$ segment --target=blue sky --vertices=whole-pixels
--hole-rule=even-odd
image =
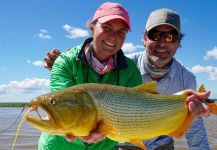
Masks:
[[[84,39],[90,36],[87,26],[87,21],[91,19],[95,11],[102,3],[107,1],[101,0],[94,1],[88,0],[55,0],[21,0],[17,1],[7,0],[0,1],[0,50],[1,54],[0,58],[0,101],[6,102],[11,101],[30,101],[33,97],[49,92],[49,79],[50,75],[49,71],[43,68],[43,59],[47,52],[53,48],[57,48],[63,51],[68,48],[81,44]],[[167,0],[144,0],[140,1],[126,0],[111,1],[114,2],[120,2],[128,11],[131,18],[132,32],[128,33],[123,49],[128,54],[144,50],[142,43],[142,38],[146,21],[148,16],[151,11],[160,8],[167,8],[175,10],[180,14],[182,31],[185,35],[181,48],[179,48],[175,56],[184,65],[195,73],[199,85],[203,83],[207,89],[212,91],[211,97],[217,98],[217,10],[217,1],[180,0],[175,1]]]

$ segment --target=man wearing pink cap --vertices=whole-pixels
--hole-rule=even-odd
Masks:
[[[97,10],[89,26],[92,36],[92,38],[88,38],[81,46],[77,46],[62,54],[56,60],[51,71],[50,85],[52,91],[60,90],[77,84],[86,83],[103,83],[131,87],[136,86],[142,83],[140,72],[133,61],[126,57],[125,57],[121,48],[123,45],[127,32],[131,29],[128,13],[120,4],[107,2],[101,5]],[[43,132],[39,140],[38,149],[41,150],[86,150],[84,149],[93,150],[112,150],[116,149],[117,142],[111,140],[100,136],[100,134],[92,134],[95,138],[84,137],[83,139],[73,137],[72,135],[67,135],[67,139],[74,140],[70,142],[66,141],[66,138],[62,136],[53,135]]]
[[[141,83],[141,76],[139,75],[137,70],[130,60],[123,56],[122,50],[120,49],[123,44],[127,30],[131,30],[129,17],[127,11],[120,5],[116,3],[105,3],[99,7],[99,8],[96,12],[90,25],[90,29],[94,39],[87,39],[83,45],[73,48],[59,56],[55,62],[51,72],[51,87],[53,91],[81,83],[90,82],[106,83],[124,86],[134,86]],[[156,43],[165,39],[168,44],[175,44],[179,45],[178,39],[179,29],[179,18],[174,20],[174,14],[170,14],[171,19],[163,17],[155,16],[148,20],[147,27],[146,31],[148,31],[155,27],[159,28],[158,25],[166,25],[173,26],[178,32],[149,32],[151,40]],[[57,147],[53,149],[84,149],[85,144],[79,139],[70,136],[67,138],[75,139],[70,143],[65,142],[65,137],[54,136],[43,133],[40,139],[39,146],[40,149],[50,149],[44,146]],[[106,138],[102,142],[103,136],[99,133],[93,132],[90,136],[82,139],[87,143],[94,143],[98,142],[100,143],[85,145],[90,149],[101,149],[106,150],[118,148],[122,150],[137,150],[138,148],[127,143],[121,143],[116,147],[117,143]],[[145,67],[143,55],[137,55],[141,57],[134,56],[134,60],[142,73],[143,82],[148,82],[145,80],[152,80],[159,81],[167,74],[168,70],[164,68],[160,70],[152,67],[148,64],[151,67]],[[157,140],[145,141],[146,146],[150,149],[160,149],[169,150],[174,149],[173,144],[174,144],[172,139],[170,143],[170,138],[160,136],[163,138],[157,138]],[[198,103],[197,98],[191,97],[191,104],[189,104],[189,110],[197,116],[200,115],[207,115],[207,108],[200,103],[196,105],[194,104]],[[163,93],[174,93],[191,87],[189,86],[179,88],[178,84],[182,83],[181,81],[177,81],[176,85],[170,86],[167,82],[161,86],[158,81],[159,91]],[[50,68],[53,64],[54,59],[59,55],[59,51],[52,51],[52,53],[48,53],[46,60],[45,67]],[[167,63],[174,55],[168,55],[166,61],[160,61],[159,64]],[[52,140],[47,140],[46,135],[53,138]],[[55,146],[55,142],[64,143]],[[146,33],[144,36],[144,44],[146,41]],[[160,15],[166,16],[161,11]],[[176,71],[176,75],[180,73]],[[187,75],[191,76],[193,75],[189,74]],[[167,141],[163,139],[169,139]]]

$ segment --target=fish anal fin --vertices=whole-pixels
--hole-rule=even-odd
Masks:
[[[193,118],[192,114],[189,113],[185,120],[183,122],[176,130],[169,134],[169,135],[177,138],[181,138],[183,136],[190,126],[193,120]]]
[[[155,81],[152,81],[145,83],[135,87],[137,89],[141,91],[145,91],[153,94],[159,94],[159,92],[157,90],[157,83]]]
[[[130,139],[130,142],[139,147],[143,149],[144,150],[148,150],[144,144],[142,140],[134,139]]]

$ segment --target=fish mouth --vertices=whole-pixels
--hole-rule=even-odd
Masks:
[[[51,124],[55,124],[54,119],[52,116],[52,115],[49,110],[45,107],[41,106],[31,106],[30,111],[27,116],[26,119],[26,121],[33,125],[33,126],[40,127],[50,126]]]

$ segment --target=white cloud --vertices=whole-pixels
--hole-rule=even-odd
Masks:
[[[10,81],[8,85],[8,87],[10,87],[12,89],[20,90],[22,92],[27,93],[31,93],[36,90],[49,89],[49,80],[45,79],[33,78],[26,78],[25,80],[21,81]]]
[[[122,48],[125,54],[133,53],[139,51],[138,49],[140,49],[145,48],[141,45],[135,45],[132,43],[124,43]]]
[[[191,71],[196,74],[203,73],[208,73],[208,80],[217,80],[217,67],[209,66],[204,66],[206,67],[198,65],[197,65],[193,67],[192,67]]]
[[[40,33],[37,34],[38,37],[42,39],[51,39],[51,36],[49,35],[47,30],[43,29],[42,30],[41,28]]]
[[[40,60],[33,61],[29,60],[26,61],[27,64],[31,64],[35,66],[43,66],[44,64],[44,62]]]
[[[63,26],[64,30],[69,34],[65,36],[68,38],[75,39],[76,38],[89,36],[89,32],[86,30],[79,28],[74,27],[67,24],[66,24]]]
[[[38,36],[39,38],[44,39],[50,39],[52,37],[50,35],[46,35],[42,33],[39,33]]]
[[[1,85],[0,86],[0,94],[4,94],[5,93],[8,86],[3,84]]]
[[[47,30],[43,29],[41,29],[40,32],[43,33],[47,34],[48,33]]]
[[[214,47],[212,50],[208,51],[207,52],[205,56],[204,55],[204,59],[208,59],[214,57],[212,58],[217,59],[217,47]]]
[[[37,60],[38,61],[34,61],[32,64],[35,66],[43,66],[44,65],[43,61]]]

